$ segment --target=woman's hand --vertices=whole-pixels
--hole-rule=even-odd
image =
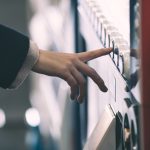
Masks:
[[[63,79],[68,83],[71,88],[71,99],[77,99],[77,100],[80,104],[83,100],[85,95],[85,80],[82,74],[84,74],[92,78],[95,83],[97,84],[101,91],[106,92],[108,90],[103,80],[102,79],[94,69],[90,67],[86,64],[84,63],[90,60],[94,59],[101,56],[109,54],[112,50],[112,48],[102,48],[104,49],[100,49],[86,52],[78,53],[63,53],[46,51],[40,50],[40,53],[39,58],[37,62],[32,69],[35,72],[43,74],[50,76],[55,76],[59,77]],[[78,92],[79,90],[79,94]]]

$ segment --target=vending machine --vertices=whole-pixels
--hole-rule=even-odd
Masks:
[[[135,0],[131,1],[127,0],[122,1],[122,0],[113,1],[109,0],[78,0],[77,4],[76,19],[77,19],[76,24],[78,25],[76,37],[79,51],[85,50],[86,51],[103,48],[112,47],[113,51],[109,55],[93,60],[88,63],[92,68],[94,68],[103,79],[109,91],[106,93],[101,92],[91,79],[87,79],[87,96],[84,104],[80,106],[81,128],[81,145],[84,150],[105,150],[109,149],[114,150],[139,150],[141,146],[140,130],[140,116],[141,96],[140,91],[139,68],[139,47],[140,39],[139,41],[140,31],[140,6],[139,2]]]

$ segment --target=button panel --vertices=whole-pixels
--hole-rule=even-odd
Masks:
[[[93,29],[97,35],[104,47],[113,47],[113,51],[114,52],[110,53],[110,57],[120,73],[125,77],[123,78],[129,79],[130,61],[130,51],[129,46],[127,42],[119,32],[107,19],[103,13],[99,5],[93,0],[81,0],[80,3],[82,3],[82,6],[86,13],[87,17],[91,23]]]

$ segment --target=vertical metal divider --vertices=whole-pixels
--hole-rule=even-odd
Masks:
[[[74,143],[73,147],[74,145],[73,149],[75,150],[79,149],[77,150],[82,150],[81,144],[81,140],[80,137],[81,139],[80,126],[80,107],[78,103],[74,103],[73,105],[74,109],[74,114],[73,116],[75,120],[75,124],[74,128],[76,129],[74,129],[76,134],[74,139],[75,139]],[[78,11],[77,13],[78,0],[71,0],[71,5],[72,15],[74,27],[73,26],[74,30],[74,41],[75,45],[74,46],[75,52],[79,52],[79,47],[78,49],[79,45],[78,47],[79,43],[78,45],[79,39],[78,40],[79,35],[78,22]]]
[[[115,47],[114,48],[113,54],[109,56],[112,58],[112,59],[117,68],[127,83],[128,86],[128,82],[126,81],[132,82],[132,80],[130,80],[130,50],[126,42],[127,41],[124,41],[122,37],[119,33],[114,30],[115,31],[108,29],[111,28],[105,19],[101,17],[102,21],[103,20],[100,27],[101,27],[101,30],[104,29],[104,34],[100,34],[102,35],[101,37],[98,33],[99,39],[103,44],[105,48],[106,44],[106,32],[110,31],[109,32],[108,35],[109,47],[111,41],[111,46]],[[124,120],[120,114],[118,119],[116,114],[116,121],[120,124],[117,124],[120,130],[116,131],[116,133],[120,134],[120,138],[122,138],[124,133],[129,137],[129,142],[127,137],[126,141],[126,145],[122,145],[122,143],[119,144],[117,150],[121,150],[121,148],[125,148],[130,149],[134,148],[139,149],[140,145],[139,144],[136,148],[133,143],[136,143],[135,138],[131,138],[130,135],[132,135],[130,125],[132,122],[132,126],[133,132],[135,129],[133,124],[137,122],[133,122],[133,118],[137,120],[139,116],[138,116],[137,112],[138,113],[136,105],[137,104],[135,98],[133,101],[132,96],[127,101],[132,104],[128,107],[129,112],[128,110],[126,113],[127,119],[125,119],[125,122],[129,119],[127,126],[124,123],[124,127],[126,127],[122,129],[122,124],[121,124]],[[132,31],[130,35],[131,49],[134,48],[133,42],[135,41],[135,31],[134,22],[135,16],[133,6],[136,1],[130,1],[130,21],[131,22],[130,29]],[[96,8],[95,7],[93,4],[93,2],[92,0],[90,4],[89,2],[89,6],[93,5],[93,7],[89,10],[93,12],[90,16],[89,21],[90,19],[92,25],[93,21],[93,13],[95,13]],[[120,68],[119,67],[121,62],[123,66],[122,72]],[[129,92],[128,95],[131,91],[131,95],[132,95],[131,89],[128,91],[126,89],[126,92]],[[133,115],[134,113],[134,118],[128,116]],[[123,141],[125,139],[117,139],[118,141],[121,140]],[[121,61],[120,63],[119,61],[119,57],[121,57]],[[80,39],[79,36],[79,31],[78,34],[78,40]],[[80,41],[77,41],[78,45],[80,45],[79,42]],[[81,52],[79,48],[77,52]],[[93,26],[94,30],[95,28],[95,24]],[[117,62],[115,59],[117,55]],[[87,12],[87,15],[89,15],[89,12]],[[129,86],[132,86],[132,84],[129,84]],[[134,141],[130,140],[133,139],[134,139]],[[123,132],[122,134],[122,130],[124,130]]]
[[[87,135],[87,89],[86,89],[86,96],[84,100],[84,103],[79,105],[80,104],[74,104],[76,117],[76,126],[77,136],[76,143],[77,147],[73,149],[83,150],[82,149],[85,143]],[[79,26],[78,8],[78,6],[79,0],[72,0],[71,2],[72,6],[72,10],[74,25],[74,36],[75,42],[74,40],[75,46],[74,45],[76,54],[77,53],[86,51],[86,44],[83,38],[80,33]],[[86,80],[87,81],[87,77],[85,76],[84,76]],[[88,84],[87,82],[86,86],[86,88],[87,88]]]
[[[86,83],[86,95],[84,101],[84,103],[79,106],[80,108],[79,107],[80,123],[80,136],[81,140],[80,138],[81,149],[82,149],[86,141],[87,135],[87,118],[88,110],[87,112],[88,98],[87,90],[88,86],[88,82],[87,82]],[[80,22],[79,21],[78,10],[79,0],[77,1],[76,10],[76,17],[77,17],[76,19],[77,23],[76,21],[77,31],[77,44],[79,44],[75,46],[77,46],[76,52],[79,53],[77,52],[82,52],[86,51],[86,43],[80,32],[79,26]],[[87,77],[84,74],[84,76],[86,80],[87,81]]]

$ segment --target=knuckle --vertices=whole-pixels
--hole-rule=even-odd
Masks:
[[[61,70],[62,70],[62,73],[67,74],[68,74],[68,69],[66,65],[64,65]]]
[[[78,59],[78,58],[76,54],[73,54],[71,57],[71,62],[74,63],[79,60]]]
[[[69,62],[66,63],[66,68],[67,70],[71,68],[73,65],[71,64],[73,63],[69,61]]]

